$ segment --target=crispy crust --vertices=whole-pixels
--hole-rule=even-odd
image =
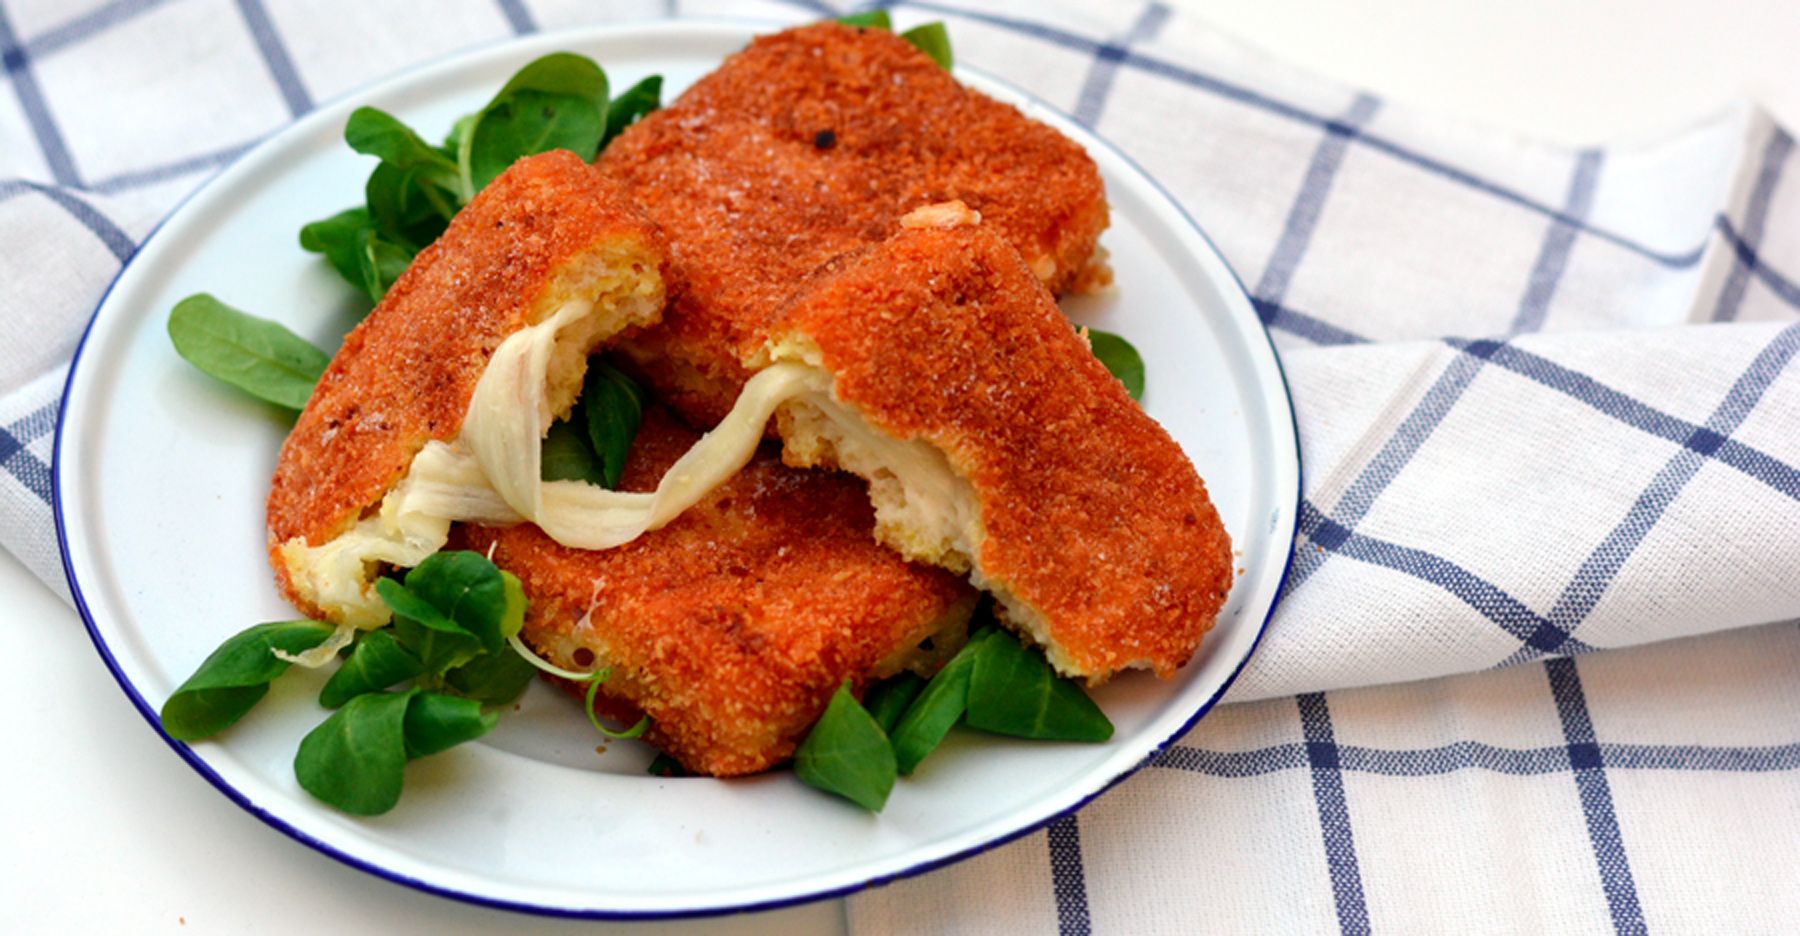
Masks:
[[[370,315],[347,336],[282,447],[267,502],[268,545],[279,588],[304,612],[320,612],[292,588],[279,546],[296,536],[315,546],[343,532],[403,478],[413,458],[429,439],[449,440],[458,435],[470,398],[491,354],[506,336],[545,317],[581,287],[582,267],[602,255],[659,277],[663,251],[655,231],[612,181],[565,150],[522,159],[476,196],[456,217],[436,243],[422,251]]]
[[[645,208],[670,238],[672,289],[664,325],[628,343],[626,352],[661,396],[696,425],[712,425],[722,417],[749,375],[738,362],[761,345],[774,312],[802,278],[834,255],[881,241],[897,229],[899,217],[923,204],[959,199],[981,212],[987,224],[1020,251],[1055,292],[1106,280],[1094,249],[1108,216],[1102,184],[1093,162],[1078,145],[1019,111],[960,85],[930,59],[890,32],[822,23],[759,38],[664,109],[637,122],[608,147],[600,162]]]
[[[1147,666],[1166,678],[1191,657],[1219,610],[1232,581],[1230,540],[1194,468],[1177,445],[1104,369],[1014,251],[982,226],[906,229],[879,248],[841,262],[802,290],[775,328],[778,336],[803,336],[816,347],[821,365],[835,376],[835,395],[889,437],[924,440],[941,450],[977,493],[985,535],[977,559],[978,572],[995,591],[1009,593],[1037,614],[1074,673],[1098,680],[1126,667]]]
[[[491,554],[495,563],[519,576],[531,604],[522,635],[550,659],[568,669],[610,665],[613,675],[602,689],[616,703],[606,707],[628,722],[641,710],[654,719],[648,738],[692,770],[722,776],[759,772],[789,757],[843,679],[851,678],[859,694],[880,664],[934,632],[951,614],[966,617],[975,595],[955,575],[909,563],[873,542],[873,517],[863,486],[850,476],[786,468],[767,447],[744,471],[668,526],[617,549],[596,552],[563,548],[529,523],[504,529],[458,525],[451,544]],[[698,436],[652,407],[632,449],[621,487],[647,491]]]

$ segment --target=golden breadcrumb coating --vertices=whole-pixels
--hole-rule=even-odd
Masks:
[[[790,469],[767,447],[743,471],[669,525],[615,550],[585,551],[561,546],[529,523],[501,529],[458,524],[451,545],[484,553],[520,578],[530,604],[522,636],[549,659],[568,669],[611,668],[605,709],[628,723],[641,711],[653,719],[648,739],[697,772],[725,776],[758,772],[788,758],[844,679],[851,679],[858,694],[871,679],[898,671],[907,652],[934,633],[953,641],[973,607],[975,595],[959,578],[932,567],[908,563],[872,539],[872,511],[862,484],[848,475]],[[664,472],[698,436],[654,406],[647,411],[620,485],[625,490],[651,491]]]
[[[508,335],[544,319],[572,298],[596,300],[595,320],[583,326],[594,342],[602,342],[624,330],[653,323],[661,306],[663,250],[654,229],[610,180],[569,151],[556,151],[523,159],[496,178],[457,215],[437,242],[422,251],[368,317],[347,336],[282,447],[267,502],[268,547],[279,587],[301,609],[318,617],[320,609],[294,588],[279,550],[292,538],[316,546],[345,531],[402,479],[416,454],[430,440],[448,441],[458,436],[470,399],[492,353]],[[565,387],[559,408],[566,409],[575,389]]]
[[[802,358],[834,376],[833,395],[887,438],[922,440],[943,453],[980,502],[973,575],[999,598],[1010,622],[1041,643],[1061,671],[1099,681],[1128,666],[1148,668],[1167,678],[1191,657],[1214,620],[1232,583],[1231,542],[1193,466],[1167,432],[1143,411],[1099,362],[1016,252],[984,224],[968,225],[941,211],[953,226],[908,227],[879,247],[834,263],[800,292],[774,327],[773,355]],[[791,460],[810,464],[833,455],[817,438],[790,437],[800,420],[781,420]]]
[[[693,425],[711,426],[727,412],[748,374],[739,363],[765,340],[770,317],[801,279],[836,254],[881,241],[898,229],[899,217],[924,204],[959,199],[981,213],[985,223],[1027,257],[1032,270],[1056,293],[1106,280],[1095,246],[1109,214],[1096,165],[1080,147],[1053,129],[962,85],[927,56],[888,31],[821,23],[758,38],[666,107],[634,124],[607,148],[598,163],[638,200],[669,238],[671,294],[663,325],[627,343],[625,351],[644,378]]]

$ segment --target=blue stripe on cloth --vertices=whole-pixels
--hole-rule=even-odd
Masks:
[[[1367,131],[1355,134],[1357,142],[1420,169],[1557,221],[1666,267],[1683,268],[1695,265],[1704,253],[1704,245],[1679,253],[1658,250],[1624,235],[1599,227],[1509,188]],[[1338,132],[1347,128],[1333,128],[1331,119],[1237,84],[1138,52],[1127,50],[1120,63],[1284,118]],[[1097,54],[1103,43],[1044,24],[935,2],[908,2],[909,7],[980,22],[1088,54]]]
[[[1577,788],[1611,916],[1617,934],[1642,934],[1647,932],[1626,850],[1621,835],[1601,753],[1574,660],[1560,659],[1545,663],[1548,681],[1563,728],[1569,764],[1574,771]]]
[[[1330,119],[1234,84],[1138,53],[1126,51],[1119,64],[1157,74],[1290,119],[1332,130]],[[1377,136],[1358,133],[1357,138],[1377,151],[1552,219],[1573,222],[1558,211],[1523,194]],[[907,6],[948,15],[965,17],[1067,47],[1098,54],[1101,42],[1036,23],[931,2],[910,2]],[[1662,252],[1625,236],[1584,222],[1572,225],[1579,230],[1665,266],[1684,268],[1699,262],[1705,245],[1684,253]],[[55,44],[65,44],[87,36],[161,4],[158,0],[145,0],[141,3],[118,2],[118,14],[106,7],[63,28],[71,30],[67,39],[57,38]],[[839,15],[836,9],[817,0],[787,0],[788,4],[829,16]],[[665,15],[674,15],[679,6],[672,0],[665,0]],[[6,57],[9,71],[15,64],[13,56]],[[873,6],[887,7],[898,4],[878,3]]]
[[[1368,934],[1370,926],[1340,765],[1339,750],[1335,742],[1327,701],[1323,693],[1309,693],[1296,697],[1308,761],[1311,767],[1314,792],[1340,931],[1346,934]]]
[[[1391,777],[1429,777],[1473,769],[1518,776],[1544,775],[1573,771],[1566,745],[1536,748],[1511,748],[1466,740],[1424,749],[1391,749],[1338,745],[1339,769]],[[1610,770],[1654,770],[1741,773],[1761,773],[1800,770],[1800,742],[1778,745],[1739,747],[1599,743],[1600,764]],[[1184,745],[1172,745],[1151,761],[1152,766],[1221,778],[1251,778],[1309,766],[1305,744],[1287,743],[1246,751],[1220,752]]]
[[[824,18],[835,18],[845,15],[848,11],[839,9],[819,0],[785,0],[787,5],[797,7],[819,15]],[[885,8],[884,4],[870,4],[866,7],[871,9],[878,6]]]
[[[33,59],[38,59],[91,37],[113,26],[165,5],[168,0],[115,0],[74,18],[37,36],[24,44],[26,54]]]
[[[1308,765],[1305,749],[1301,744],[1285,744],[1250,751],[1218,752],[1181,745],[1170,746],[1152,760],[1154,766],[1180,770],[1211,776],[1238,778],[1259,776]]]
[[[1374,502],[1421,448],[1477,375],[1483,363],[1478,356],[1454,358],[1339,499],[1334,515],[1320,515],[1346,531],[1353,530],[1366,516]],[[1328,559],[1335,548],[1327,544],[1325,552],[1303,550],[1297,554],[1291,570],[1287,591],[1296,590]]]
[[[1537,647],[1561,646],[1565,652],[1583,652],[1595,649],[1569,637],[1568,633],[1494,584],[1451,561],[1424,550],[1393,543],[1348,530],[1322,514],[1310,501],[1301,501],[1300,529],[1316,547],[1352,558],[1402,572],[1445,590],[1517,639]]]
[[[1609,769],[1668,770],[1724,772],[1770,772],[1800,769],[1800,743],[1753,747],[1714,747],[1682,745],[1611,744],[1601,743],[1603,764]]]
[[[52,402],[23,417],[5,429],[27,445],[48,434],[54,430],[60,402]]]
[[[1092,930],[1085,879],[1077,814],[1071,813],[1058,818],[1047,829],[1048,849],[1060,936],[1090,936]]]
[[[26,192],[34,192],[43,196],[63,209],[86,228],[122,263],[135,253],[136,245],[133,239],[103,214],[83,200],[61,188],[17,179],[0,181],[0,202]]]
[[[1730,321],[1738,315],[1753,267],[1754,247],[1761,242],[1772,198],[1794,146],[1793,138],[1777,126],[1764,148],[1760,171],[1748,197],[1739,242],[1749,248],[1750,260],[1740,252],[1716,303],[1713,316],[1714,321]]]
[[[1266,324],[1275,325],[1273,311],[1281,311],[1293,276],[1305,255],[1318,219],[1354,133],[1369,121],[1380,107],[1380,100],[1360,93],[1337,122],[1344,128],[1341,132],[1326,131],[1313,154],[1273,251],[1251,296]],[[1342,345],[1347,341],[1318,342]]]
[[[30,59],[20,42],[3,3],[0,3],[0,62],[9,78],[22,111],[54,180],[60,185],[79,186],[80,176],[61,132],[49,109],[30,64]]]
[[[1566,395],[1629,426],[1676,443],[1728,465],[1790,497],[1800,500],[1800,470],[1737,440],[1721,437],[1708,429],[1656,409],[1589,376],[1512,345],[1504,345],[1488,355],[1489,362]],[[1445,343],[1462,351],[1473,343],[1451,338]]]
[[[1542,327],[1551,301],[1566,269],[1577,231],[1575,227],[1563,221],[1553,221],[1532,271],[1527,291],[1521,300],[1510,329],[1511,334],[1536,331]],[[1581,153],[1576,160],[1565,202],[1565,212],[1574,218],[1586,219],[1591,208],[1603,158],[1599,151],[1589,150]]]
[[[237,0],[237,5],[271,76],[278,88],[291,114],[298,117],[313,108],[313,101],[266,9],[262,0]]]
[[[253,140],[232,145],[215,151],[198,154],[160,165],[123,173],[95,182],[88,186],[88,190],[101,194],[113,194],[152,185],[182,176],[220,167],[232,161],[257,142]]]
[[[1706,462],[1709,455],[1684,446],[1664,465],[1624,516],[1582,564],[1549,613],[1549,619],[1570,634],[1586,619],[1630,556],[1659,521],[1671,503]],[[1800,348],[1800,323],[1782,329],[1758,355],[1730,389],[1703,428],[1721,441],[1707,446],[1716,450],[1742,423]],[[1560,652],[1560,645],[1547,651]]]
[[[511,29],[515,35],[523,35],[536,32],[538,27],[534,19],[522,0],[497,0],[497,4],[506,18]]]
[[[1779,298],[1796,310],[1800,310],[1800,284],[1784,276],[1761,260],[1755,248],[1731,226],[1729,220],[1721,216],[1718,222],[1719,230],[1736,253],[1740,262]]]
[[[1332,515],[1326,517],[1348,533],[1360,524],[1379,497],[1430,438],[1464,394],[1487,360],[1505,346],[1492,340],[1467,343],[1464,356],[1452,360],[1380,450],[1345,491]],[[1554,222],[1547,232],[1529,275],[1514,318],[1515,325],[1539,326],[1566,269],[1575,234],[1574,225],[1584,221],[1593,201],[1593,191],[1600,167],[1599,153],[1588,153],[1578,159],[1565,202],[1570,223]],[[1291,570],[1287,592],[1298,588],[1338,550],[1327,546],[1325,551],[1301,552]],[[1536,645],[1567,636],[1539,630],[1529,639]]]
[[[1252,303],[1260,318],[1267,327],[1284,331],[1322,346],[1332,346],[1367,343],[1368,339],[1312,316],[1278,304],[1266,302],[1252,297]]]
[[[1800,500],[1800,470],[1748,445],[1733,439],[1724,439],[1712,454],[1717,461],[1730,466],[1792,498]],[[1683,444],[1693,445],[1692,437]]]
[[[1116,45],[1105,45],[1098,50],[1079,95],[1073,116],[1085,126],[1092,128],[1097,125],[1115,81],[1119,64],[1130,44],[1152,40],[1168,21],[1170,10],[1161,2],[1151,2],[1145,7]]]
[[[26,448],[27,440],[14,435],[12,430],[0,427],[0,469],[13,477],[21,485],[46,504],[51,501],[51,483],[49,466]]]
[[[1659,251],[1618,233],[1595,226],[1583,218],[1579,218],[1536,201],[1527,196],[1377,136],[1365,134],[1360,138],[1365,145],[1445,179],[1459,183],[1563,224],[1665,267],[1679,269],[1691,267],[1698,263],[1704,253],[1705,243],[1681,253]]]
[[[1416,750],[1393,750],[1348,746],[1341,747],[1343,769],[1395,777],[1434,776],[1466,769],[1481,769],[1496,773],[1519,776],[1548,774],[1568,769],[1566,748],[1511,749],[1470,741],[1461,741],[1439,747]]]

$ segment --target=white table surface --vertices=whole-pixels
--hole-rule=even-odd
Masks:
[[[275,833],[213,791],[151,732],[106,673],[74,612],[0,551],[0,657],[10,664],[0,686],[0,710],[8,714],[11,769],[0,770],[0,903],[10,932],[314,933],[649,932],[789,936],[843,932],[843,903],[832,900],[772,913],[671,924],[623,925],[534,919],[433,898],[353,871]],[[1651,137],[1676,129],[1745,95],[1766,103],[1788,126],[1800,126],[1800,70],[1792,44],[1800,32],[1800,4],[1789,0],[1510,0],[1506,3],[1445,3],[1440,0],[1175,0],[1171,3],[1281,57],[1408,105],[1571,144]]]

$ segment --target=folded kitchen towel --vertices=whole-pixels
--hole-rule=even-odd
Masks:
[[[1236,685],[1226,706],[1122,786],[1043,832],[948,869],[851,899],[856,930],[1262,931],[1332,929],[1778,930],[1800,912],[1800,633],[1800,542],[1800,228],[1800,184],[1782,180],[1795,159],[1793,137],[1749,106],[1649,145],[1579,151],[1535,145],[1419,115],[1260,58],[1155,4],[1008,3],[892,3],[898,23],[946,19],[961,61],[1014,82],[1073,114],[1136,158],[1203,225],[1242,278],[1284,358],[1301,428],[1306,488],[1289,588],[1257,654]],[[512,33],[662,15],[725,15],[794,23],[833,12],[821,3],[606,3],[536,0],[434,4],[428,17],[351,1],[179,0],[70,5],[49,0],[0,0],[0,283],[0,542],[53,588],[64,589],[51,521],[49,463],[61,382],[83,326],[113,276],[178,200],[246,147],[322,101],[406,65]],[[1502,668],[1499,672],[1380,689],[1344,690]],[[1690,638],[1596,657],[1589,651]]]

